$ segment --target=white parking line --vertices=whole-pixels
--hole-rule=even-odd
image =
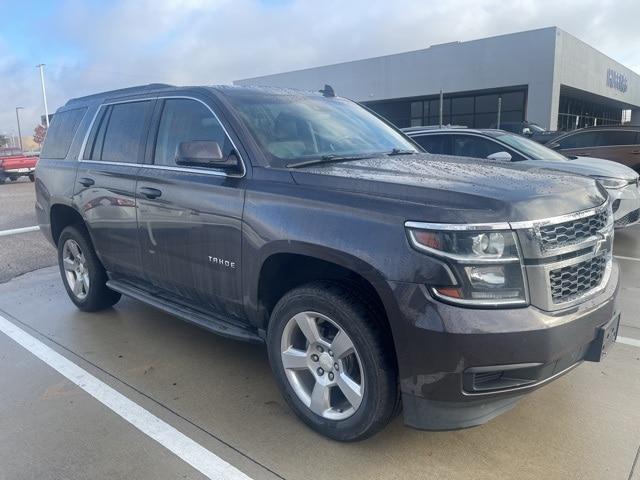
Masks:
[[[55,351],[5,318],[0,315],[0,331],[81,388],[125,420],[209,478],[223,480],[252,480],[248,476],[213,453],[180,432],[77,365]]]
[[[0,237],[5,236],[23,233],[34,232],[32,231],[37,231],[39,230],[39,226],[29,226],[31,227],[27,227],[12,229],[0,231]]]
[[[616,255],[614,255],[615,258],[625,260],[640,262],[640,258],[631,257]]]
[[[633,338],[617,336],[616,342],[624,344],[633,346],[638,347],[640,348],[640,340],[633,339]]]

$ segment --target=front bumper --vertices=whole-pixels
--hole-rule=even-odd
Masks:
[[[432,299],[425,286],[406,283],[392,283],[402,318],[402,330],[394,329],[400,374],[400,383],[403,400],[405,423],[416,428],[435,430],[463,428],[481,424],[511,408],[525,394],[559,377],[579,364],[588,354],[598,334],[598,329],[617,315],[616,298],[619,273],[618,266],[614,263],[610,279],[602,292],[579,305],[559,311],[546,312],[531,306],[525,308],[492,310],[468,309],[444,304]],[[516,381],[499,384],[501,388],[477,389],[474,383],[475,374],[497,370],[517,371]]]
[[[615,228],[623,228],[640,222],[640,188],[635,184],[631,184],[626,187],[621,189],[612,189],[608,190],[614,210],[614,224]]]

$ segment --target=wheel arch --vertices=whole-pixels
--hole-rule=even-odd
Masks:
[[[86,228],[84,220],[82,216],[74,207],[64,204],[59,203],[57,204],[53,204],[50,208],[50,221],[51,237],[55,245],[57,245],[61,233],[67,226],[74,225],[79,225]]]
[[[255,274],[249,293],[249,302],[255,314],[255,321],[259,329],[266,330],[271,312],[276,303],[285,293],[298,286],[315,281],[324,280],[334,280],[352,285],[379,309],[386,324],[385,326],[393,340],[393,328],[390,319],[397,318],[399,311],[391,287],[380,272],[373,266],[350,254],[326,247],[286,241],[272,246],[264,254]]]

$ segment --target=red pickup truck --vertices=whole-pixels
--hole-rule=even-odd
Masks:
[[[0,148],[0,185],[8,179],[15,182],[20,176],[28,176],[31,181],[34,182],[34,173],[36,165],[39,159],[38,155],[31,155],[22,153],[19,148]]]

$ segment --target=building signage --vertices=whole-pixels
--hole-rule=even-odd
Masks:
[[[626,76],[620,73],[619,73],[612,69],[607,69],[607,86],[611,88],[615,89],[623,93],[627,91],[628,87],[628,81]]]

